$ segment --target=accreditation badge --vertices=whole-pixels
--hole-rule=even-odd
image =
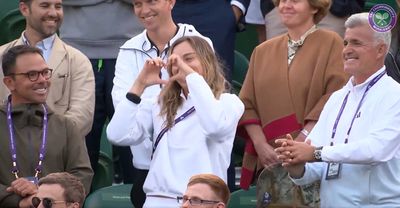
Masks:
[[[341,165],[343,164],[339,163],[328,163],[326,175],[326,180],[336,179],[340,177],[339,176],[341,169]]]
[[[33,176],[29,176],[31,177],[25,177],[27,180],[37,185],[38,183],[38,178]]]

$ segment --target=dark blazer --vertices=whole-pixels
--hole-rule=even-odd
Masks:
[[[391,44],[390,48],[385,60],[385,63],[387,74],[400,83],[400,53],[399,49],[400,39],[399,32],[400,34],[400,23],[399,20],[396,24],[395,28],[392,29],[392,35]]]

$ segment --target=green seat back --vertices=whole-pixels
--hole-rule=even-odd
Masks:
[[[257,203],[256,194],[256,188],[253,186],[251,186],[248,191],[241,189],[236,191],[231,194],[231,197],[228,208],[252,208],[256,207],[256,201]]]
[[[96,171],[94,176],[93,179],[91,187],[91,192],[93,192],[99,189],[104,187],[111,186],[113,182],[114,175],[113,166],[113,161],[108,155],[101,151],[100,150],[99,158]]]
[[[238,94],[241,88],[246,75],[249,63],[248,59],[241,53],[235,50],[234,52],[235,54],[235,58],[234,67],[232,75],[232,86],[234,90],[235,93]]]
[[[103,187],[110,186],[112,185],[114,177],[112,147],[108,140],[106,136],[106,125],[104,125],[103,132],[102,132],[100,149],[99,158],[95,175],[92,182],[91,191],[92,192]]]
[[[89,195],[86,199],[84,204],[84,208],[131,208],[134,206],[131,204],[130,197],[130,193],[132,185],[133,184],[124,184],[122,185],[118,185],[105,187],[97,190]]]
[[[112,146],[110,142],[108,141],[106,133],[106,128],[108,124],[108,122],[107,121],[105,125],[104,125],[101,137],[101,141],[100,150],[105,153],[108,157],[113,158]]]
[[[20,0],[1,0],[0,3],[0,45],[2,45],[15,39],[19,37],[24,29],[25,29],[25,19],[20,12],[18,7],[19,1]]]
[[[364,9],[367,13],[374,5],[379,4],[387,4],[389,5],[396,10],[397,10],[397,7],[396,0],[368,0],[365,2],[365,6]]]

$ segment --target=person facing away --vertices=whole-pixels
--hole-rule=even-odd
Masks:
[[[173,21],[171,11],[175,4],[175,0],[159,0],[155,1],[141,0],[132,0],[134,11],[136,16],[145,29],[143,32],[124,43],[121,47],[117,58],[115,76],[113,83],[112,93],[112,97],[114,108],[117,108],[118,104],[124,99],[132,84],[137,78],[140,72],[143,68],[146,60],[158,57],[166,61],[168,56],[167,52],[174,41],[183,36],[200,36],[212,44],[210,40],[199,33],[192,25],[184,24],[177,24]],[[143,189],[143,184],[148,172],[150,162],[151,150],[152,146],[150,140],[146,140],[137,146],[130,146],[133,157],[132,162],[135,169],[135,180],[132,187],[131,199],[135,207],[140,207],[144,204],[145,196]],[[142,97],[157,97],[161,90],[161,85],[154,85],[146,88]],[[167,79],[168,75],[167,70],[162,68],[160,75],[163,79]],[[114,145],[127,145],[127,144],[108,138]]]
[[[20,0],[19,9],[26,20],[26,27],[20,38],[10,42],[0,47],[0,55],[10,48],[17,45],[30,45],[38,47],[42,50],[44,58],[49,66],[53,71],[51,90],[48,95],[47,103],[57,114],[62,114],[71,119],[76,126],[80,129],[81,134],[85,136],[90,130],[92,125],[95,99],[94,94],[94,78],[90,63],[87,57],[79,51],[63,42],[56,34],[63,20],[63,15],[62,0]],[[5,85],[0,84],[0,101],[6,102],[9,91]],[[4,75],[0,75],[1,80]]]
[[[327,14],[331,1],[327,0],[314,1],[310,0],[281,0],[276,2],[281,19],[288,29],[287,33],[262,43],[254,49],[249,65],[248,71],[239,95],[246,107],[238,127],[238,132],[246,141],[246,145],[242,168],[241,181],[241,188],[247,189],[253,181],[254,171],[268,170],[265,167],[273,167],[280,163],[274,150],[274,140],[291,133],[296,140],[304,141],[305,137],[315,124],[326,101],[333,92],[341,88],[345,83],[347,76],[343,70],[343,63],[341,59],[341,52],[343,48],[343,40],[337,33],[319,28],[316,26],[323,18]],[[298,188],[286,177],[287,173],[280,166],[276,166],[276,173],[283,177],[260,178],[257,182],[258,203],[263,203],[263,197],[268,188],[269,181],[277,179],[279,184],[288,184],[288,186],[278,186],[284,194],[279,197],[274,198],[275,202],[281,205],[293,204],[297,195],[292,191]],[[309,186],[302,189],[305,199],[297,205],[315,206],[318,200],[314,190],[314,186]]]
[[[51,84],[50,80],[54,72],[45,62],[40,49],[27,45],[20,45],[9,48],[2,58],[3,82],[11,92],[6,104],[0,106],[0,131],[2,135],[0,142],[1,149],[0,154],[0,207],[31,207],[31,199],[37,192],[37,180],[42,177],[54,172],[68,172],[79,178],[85,186],[85,190],[89,190],[93,174],[82,135],[79,130],[69,118],[63,115],[56,114],[46,103]]]
[[[182,208],[186,208],[194,206],[200,206],[206,208],[224,208],[228,206],[230,196],[230,192],[228,187],[226,183],[219,177],[213,174],[203,173],[195,175],[190,178],[185,192],[183,196],[178,196],[177,199]]]
[[[54,208],[58,207],[71,208],[82,208],[85,198],[86,194],[85,189],[83,185],[79,179],[73,175],[66,172],[59,172],[55,173],[52,173],[40,179],[38,183],[38,190],[36,196],[32,198],[33,207],[38,208]]]
[[[380,32],[373,30],[369,22],[369,13],[359,13],[349,17],[345,24],[346,28],[343,53],[344,70],[352,76],[346,85],[341,89],[332,94],[326,104],[316,125],[308,137],[306,142],[294,142],[291,138],[278,140],[279,147],[275,150],[283,161],[283,165],[288,171],[292,179],[296,184],[303,185],[319,180],[321,181],[320,193],[321,199],[321,207],[400,207],[400,179],[398,175],[400,168],[400,105],[400,85],[392,78],[386,74],[384,61],[389,49],[391,37],[390,31]]]
[[[187,182],[192,175],[207,172],[212,173],[226,180],[227,170],[230,163],[230,157],[237,123],[244,110],[244,106],[237,96],[226,92],[225,86],[226,82],[222,73],[222,69],[213,50],[207,41],[200,37],[194,36],[184,36],[175,41],[169,49],[170,54],[166,63],[160,58],[148,59],[138,77],[132,85],[126,97],[118,105],[114,115],[107,128],[107,135],[113,141],[130,145],[136,145],[146,140],[150,140],[153,146],[152,153],[152,158],[148,175],[143,188],[146,194],[146,200],[144,207],[177,207],[176,196],[182,196]],[[160,84],[166,84],[158,97],[149,98],[141,97],[146,88]],[[162,79],[159,75],[162,67],[166,67],[170,77],[168,81]]]

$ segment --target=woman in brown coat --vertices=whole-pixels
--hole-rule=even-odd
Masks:
[[[341,55],[343,47],[343,41],[340,36],[333,32],[316,28],[316,24],[325,16],[331,4],[331,0],[274,0],[275,4],[278,8],[281,20],[288,29],[287,33],[267,41],[255,48],[252,55],[247,75],[240,93],[240,97],[245,105],[245,112],[239,124],[238,133],[247,140],[242,170],[241,187],[246,188],[250,185],[256,165],[258,170],[275,165],[279,163],[273,145],[275,139],[291,134],[297,140],[304,140],[315,124],[324,105],[331,93],[342,87],[348,78],[344,73]],[[287,196],[287,204],[293,204],[293,196]],[[280,203],[275,195],[271,197],[273,202]],[[287,175],[282,168],[278,175]],[[268,202],[268,195],[272,193],[267,193],[264,201]],[[314,202],[300,202],[309,205]],[[289,189],[296,189],[296,187],[290,185]],[[289,194],[297,191],[287,190]],[[282,180],[279,184],[288,182]],[[264,196],[265,192],[260,194]]]

